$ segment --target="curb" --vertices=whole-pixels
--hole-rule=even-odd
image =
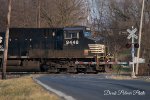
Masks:
[[[59,96],[65,99],[66,100],[77,100],[71,96],[68,95],[58,90],[54,89],[51,87],[45,84],[33,77],[32,79],[37,83],[49,91],[54,93]]]

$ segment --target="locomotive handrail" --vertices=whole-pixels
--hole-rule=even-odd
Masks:
[[[99,62],[98,64],[114,64],[125,65],[130,63],[127,62]],[[78,65],[83,64],[88,64],[95,65],[98,63],[96,62],[87,62],[77,61],[74,63]]]

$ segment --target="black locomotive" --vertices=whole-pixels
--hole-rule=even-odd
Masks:
[[[85,72],[83,73],[94,72],[105,71],[105,65],[99,64],[100,65],[94,64],[90,64],[90,62],[94,62],[96,61],[95,56],[98,56],[98,60],[100,61],[104,61],[106,54],[106,50],[104,47],[104,52],[102,53],[97,54],[93,54],[88,51],[89,49],[89,44],[103,44],[104,46],[103,39],[97,40],[95,38],[91,37],[91,32],[89,28],[82,26],[78,26],[80,27],[76,27],[54,28],[10,28],[9,43],[8,56],[7,71],[32,72],[37,72],[44,71],[53,73],[66,72],[70,73],[74,73]],[[1,41],[1,50],[3,49],[4,35],[4,33],[0,33]],[[76,62],[89,62],[88,64],[80,63],[81,64],[76,64]],[[3,51],[1,51],[1,60],[2,62],[2,57]]]

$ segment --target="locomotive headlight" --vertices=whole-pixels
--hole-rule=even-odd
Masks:
[[[86,30],[90,31],[90,28],[88,27],[86,27]]]
[[[88,55],[89,51],[90,50],[84,50],[84,55]]]
[[[53,32],[52,34],[53,38],[55,36],[55,32]]]
[[[2,43],[3,37],[0,36],[0,43]]]

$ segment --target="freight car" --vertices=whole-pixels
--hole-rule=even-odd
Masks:
[[[108,65],[100,64],[95,64],[95,65],[88,63],[90,64],[86,64],[80,63],[81,64],[76,64],[76,62],[93,62],[97,60],[98,61],[104,61],[106,57],[107,53],[106,52],[106,47],[102,38],[98,40],[94,39],[96,38],[91,37],[91,32],[89,28],[83,26],[79,26],[77,27],[53,28],[10,28],[9,45],[8,54],[7,71],[15,72],[19,71],[20,72],[40,72],[40,71],[44,72],[57,73],[61,72],[76,73],[85,72],[83,73],[105,71],[105,67]],[[2,56],[3,50],[2,52],[4,45],[3,46],[4,38],[4,33],[1,33],[0,36],[1,42],[0,40],[1,46],[1,64],[2,62]],[[104,47],[102,48],[102,52],[100,54],[98,50],[93,50],[93,53],[89,51],[90,47],[91,49],[96,46],[97,48],[97,45]]]

